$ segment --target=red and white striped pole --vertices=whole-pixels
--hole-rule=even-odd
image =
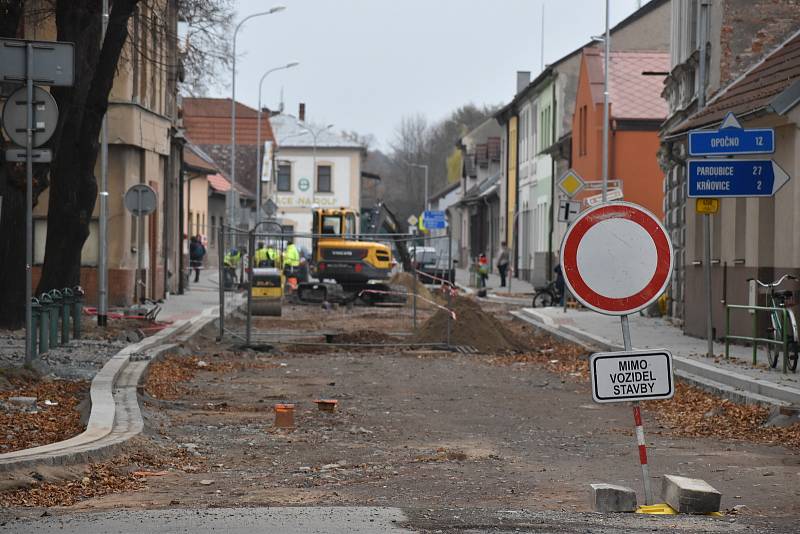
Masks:
[[[646,446],[639,402],[637,401],[633,403],[633,411],[635,424],[635,428],[640,461],[645,489],[645,504],[652,504],[652,494]]]
[[[652,504],[652,493],[647,456],[646,446],[639,402],[635,401],[633,404],[633,412],[635,424],[635,429],[645,492],[645,504]],[[627,315],[622,315],[621,320],[624,348],[627,352],[633,349],[630,337],[630,329]]]

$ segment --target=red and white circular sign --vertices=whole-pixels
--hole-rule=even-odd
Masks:
[[[582,304],[598,312],[610,315],[626,315],[642,310],[658,299],[669,283],[673,267],[673,253],[669,236],[660,221],[651,213],[637,204],[626,202],[615,202],[602,204],[581,213],[565,234],[561,249],[561,267],[568,289]]]

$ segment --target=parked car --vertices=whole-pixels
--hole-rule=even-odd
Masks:
[[[409,247],[409,254],[413,263],[417,269],[418,277],[424,284],[441,284],[443,279],[448,281],[453,284],[455,280],[455,266],[457,262],[454,259],[448,267],[448,263],[447,252],[442,252],[433,247],[423,246]]]

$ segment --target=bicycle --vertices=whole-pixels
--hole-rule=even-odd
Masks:
[[[751,278],[747,281],[754,281],[760,286],[767,289],[765,299],[767,307],[778,308],[783,308],[786,312],[770,311],[770,318],[771,327],[767,329],[775,340],[783,344],[784,334],[783,330],[784,324],[784,312],[786,317],[788,345],[789,349],[788,360],[788,367],[792,372],[796,371],[800,349],[800,342],[795,314],[789,307],[792,303],[793,291],[776,291],[775,289],[787,280],[798,281],[796,276],[785,274],[777,280],[770,283]],[[778,364],[780,351],[779,347],[772,343],[767,343],[767,356],[770,367],[776,368]]]
[[[561,294],[556,285],[555,281],[550,281],[547,285],[536,289],[532,302],[532,307],[548,307],[556,305],[561,301]]]

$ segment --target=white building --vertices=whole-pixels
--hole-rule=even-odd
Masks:
[[[361,163],[366,151],[362,145],[335,133],[327,128],[305,122],[291,115],[279,114],[271,116],[270,120],[277,146],[273,159],[273,171],[271,176],[265,177],[268,181],[265,188],[267,198],[271,198],[278,206],[278,219],[285,230],[300,233],[310,233],[312,229],[312,207],[328,208],[347,207],[360,213],[360,189]]]

